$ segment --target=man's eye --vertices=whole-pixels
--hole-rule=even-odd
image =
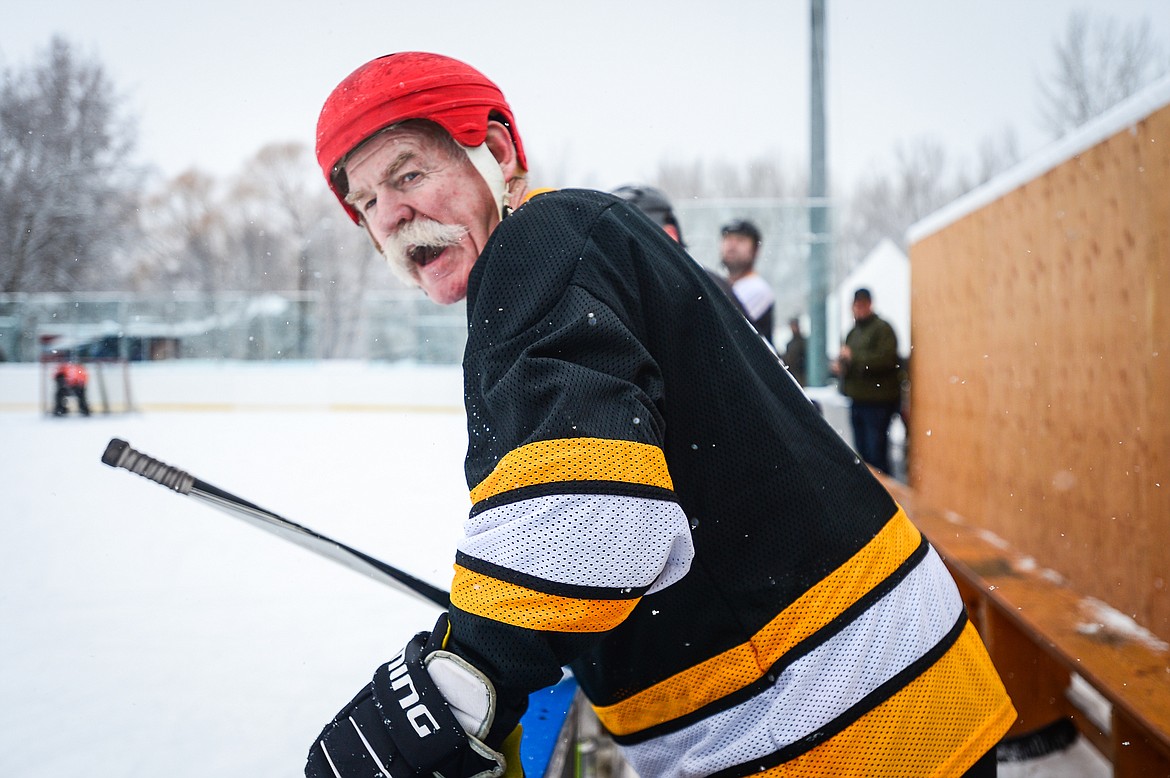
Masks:
[[[401,183],[406,184],[412,183],[422,176],[421,171],[412,171],[403,174],[400,179]]]
[[[363,212],[367,212],[371,210],[375,205],[378,199],[375,198],[371,198],[362,202],[362,208]]]

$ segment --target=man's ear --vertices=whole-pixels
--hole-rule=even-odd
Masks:
[[[510,132],[504,124],[494,120],[488,120],[485,143],[493,156],[499,164],[504,175],[505,182],[509,182],[518,175],[522,175],[525,171],[520,166],[515,146]]]

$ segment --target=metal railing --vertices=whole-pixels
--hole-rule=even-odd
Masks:
[[[311,359],[360,359],[459,364],[467,337],[464,305],[437,306],[415,291],[371,293],[341,304],[312,293],[266,293],[258,295],[240,293],[141,295],[125,293],[34,294],[0,296],[0,353],[5,360],[34,361],[63,353],[84,358],[117,358],[135,361],[162,359],[232,359],[255,360]]]
[[[465,306],[436,306],[415,290],[365,292],[356,298],[313,292],[251,293],[241,292],[138,294],[128,292],[0,295],[0,360],[37,361],[49,349],[86,349],[80,356],[117,357],[133,361],[172,358],[211,358],[261,360],[304,359],[365,359],[383,361],[415,360],[430,363],[459,363],[466,340]],[[808,245],[818,237],[809,234],[808,206],[830,207],[829,201],[775,198],[678,199],[674,204],[688,252],[701,264],[719,271],[720,226],[733,219],[751,219],[764,235],[757,268],[776,292],[776,322],[806,309]]]

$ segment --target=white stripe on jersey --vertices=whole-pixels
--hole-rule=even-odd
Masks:
[[[846,628],[785,669],[774,684],[759,695],[681,730],[622,749],[639,775],[703,776],[765,756],[816,732],[934,647],[954,627],[963,607],[958,591],[933,547],[921,562],[893,589]]]
[[[505,568],[553,582],[620,589],[650,586],[649,593],[660,590],[684,577],[695,553],[686,516],[677,502],[629,496],[568,494],[545,496],[509,503],[483,512],[468,519],[464,524],[465,537],[459,544],[460,552]]]
[[[740,302],[749,318],[755,320],[764,314],[775,302],[775,296],[771,288],[761,275],[752,273],[737,280],[732,286],[733,292]]]

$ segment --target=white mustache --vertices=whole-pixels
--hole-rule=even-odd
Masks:
[[[448,225],[426,218],[417,218],[408,222],[382,242],[382,253],[390,268],[399,278],[413,285],[417,285],[416,272],[428,262],[442,249],[458,244],[469,232],[468,227],[461,225]]]

